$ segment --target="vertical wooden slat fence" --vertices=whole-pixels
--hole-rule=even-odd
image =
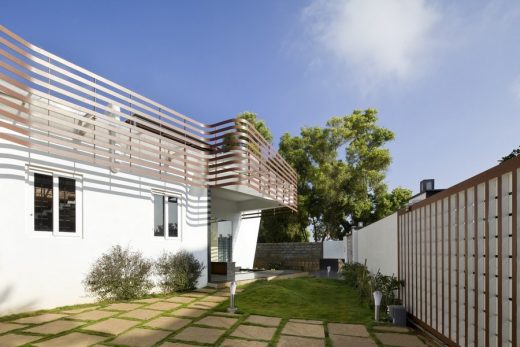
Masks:
[[[398,216],[399,278],[405,281],[405,287],[400,291],[400,296],[409,314],[410,319],[449,345],[457,346],[517,346],[519,329],[517,300],[518,296],[518,249],[520,245],[518,238],[519,190],[517,179],[520,168],[520,158],[514,158],[437,194],[400,211]]]

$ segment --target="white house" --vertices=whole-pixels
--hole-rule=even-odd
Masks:
[[[199,281],[199,286],[206,286],[210,277],[211,261],[234,261],[238,267],[252,268],[260,219],[241,219],[242,213],[283,206],[294,209],[296,205],[296,173],[246,120],[232,119],[209,125],[199,122],[65,60],[29,43],[0,25],[0,315],[91,301],[81,283],[91,264],[113,245],[131,246],[152,259],[165,251],[188,250],[206,265],[206,271]],[[230,241],[223,257],[218,237]]]

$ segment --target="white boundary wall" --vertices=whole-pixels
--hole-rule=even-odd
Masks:
[[[354,232],[352,237],[353,245],[353,262],[364,263],[366,258],[368,269],[375,274],[378,270],[385,275],[392,275],[397,276],[398,268],[397,217],[397,213],[393,214]]]
[[[346,260],[347,255],[346,252],[346,241],[344,240],[327,240],[323,242],[323,258],[326,259],[341,259]]]

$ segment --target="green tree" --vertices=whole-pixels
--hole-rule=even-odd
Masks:
[[[506,156],[502,157],[499,161],[501,163],[513,158],[520,156],[520,145],[518,148],[514,149],[511,153]]]
[[[389,130],[377,125],[377,110],[368,109],[364,111],[356,110],[351,114],[341,117],[332,117],[324,127],[301,128],[300,136],[283,135],[280,141],[280,153],[295,168],[299,175],[298,189],[300,230],[305,224],[312,226],[314,239],[323,241],[327,238],[338,239],[344,236],[358,222],[370,223],[391,213],[403,206],[411,195],[409,190],[398,188],[389,193],[384,182],[386,171],[391,162],[391,157],[388,149],[383,146],[394,138],[394,134]]]
[[[235,126],[238,128],[233,131],[228,133],[224,138],[222,142],[223,149],[228,149],[231,147],[242,148],[247,148],[249,152],[259,158],[262,158],[262,144],[256,141],[252,136],[246,136],[247,129],[247,125],[239,121],[239,119],[246,119],[260,134],[270,145],[271,145],[273,137],[272,133],[263,120],[257,118],[256,113],[250,112],[242,112],[236,116]]]
[[[244,119],[251,123],[254,127],[262,136],[268,143],[272,143],[273,137],[272,133],[263,120],[257,118],[257,114],[253,112],[246,111],[239,114],[238,114],[236,118]]]

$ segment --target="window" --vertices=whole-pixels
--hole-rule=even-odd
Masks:
[[[164,236],[164,217],[165,213],[164,208],[164,196],[162,195],[154,195],[154,236]]]
[[[76,234],[81,223],[81,217],[78,213],[78,203],[81,192],[81,181],[74,177],[74,175],[49,173],[30,172],[29,176],[32,183],[31,188],[31,194],[33,210],[31,214],[32,230],[39,232],[48,232],[65,235]]]
[[[179,235],[179,211],[178,198],[161,194],[153,194],[154,214],[154,236],[169,238],[177,238]],[[167,233],[165,233],[165,226],[167,226]]]
[[[75,180],[73,179],[63,177],[59,177],[59,232],[76,232],[76,193]]]
[[[42,231],[53,231],[53,177],[48,175],[34,174],[34,224],[35,230]]]
[[[168,237],[178,237],[178,207],[177,198],[173,197],[169,197],[167,198],[168,202]]]

